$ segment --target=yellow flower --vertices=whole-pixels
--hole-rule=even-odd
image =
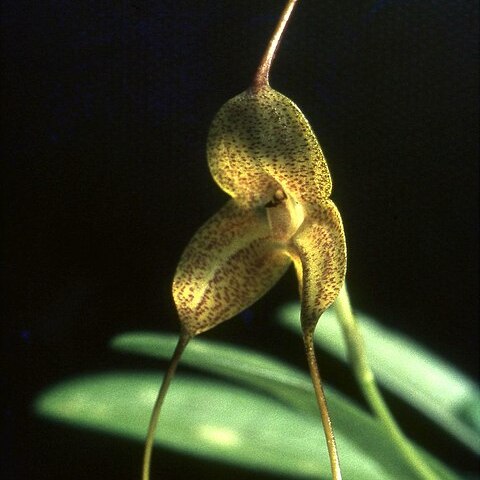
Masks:
[[[331,179],[322,150],[308,122],[298,107],[289,99],[266,84],[257,89],[252,88],[231,99],[220,109],[211,126],[207,144],[208,162],[213,177],[219,186],[233,198],[197,231],[182,255],[173,283],[173,294],[183,329],[190,336],[195,336],[234,316],[252,304],[272,288],[293,261],[299,280],[302,304],[301,317],[304,334],[311,335],[321,314],[336,298],[344,281],[346,262],[345,240],[340,215],[331,199]]]
[[[341,218],[330,197],[332,185],[327,165],[320,146],[308,122],[300,110],[292,101],[269,86],[269,70],[284,29],[297,0],[288,0],[256,74],[252,87],[229,101],[218,112],[211,125],[207,145],[208,162],[214,181],[233,198],[198,230],[183,253],[176,271],[173,283],[173,294],[182,327],[182,332],[154,405],[147,435],[143,466],[143,480],[148,480],[155,428],[163,401],[183,351],[191,338],[234,316],[252,304],[273,287],[293,261],[298,276],[301,299],[301,320],[307,359],[327,441],[333,480],[342,480],[334,435],[313,348],[313,333],[320,315],[334,302],[344,282],[346,263],[346,248]]]

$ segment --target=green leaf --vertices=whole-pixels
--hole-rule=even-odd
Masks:
[[[222,375],[269,394],[303,415],[317,431],[316,443],[325,444],[316,403],[310,379],[306,374],[279,361],[252,351],[232,346],[195,338],[191,342],[185,352],[181,363]],[[378,478],[412,479],[416,477],[391,443],[382,426],[370,416],[333,389],[326,387],[326,393],[339,447],[345,478],[360,479],[359,472],[366,467],[371,469],[365,478],[373,479]],[[177,340],[176,336],[140,332],[121,335],[113,340],[112,345],[115,349],[160,358],[170,358]],[[429,456],[428,460],[437,470],[440,478],[457,478]],[[325,445],[322,458],[328,458]]]
[[[252,468],[313,477],[318,471],[327,467],[321,465],[324,457],[318,441],[318,425],[266,397],[223,383],[179,375],[173,383],[164,405],[156,443],[191,454]],[[38,399],[36,409],[42,415],[84,427],[93,428],[139,440],[144,440],[151,411],[163,373],[147,373],[117,372],[94,375],[77,379],[55,387]]]
[[[426,415],[457,439],[476,453],[480,453],[480,392],[475,383],[456,369],[414,341],[398,333],[384,327],[368,316],[357,312],[356,316],[364,337],[369,363],[376,375],[378,382]],[[315,343],[337,357],[347,361],[341,326],[332,307],[324,313],[316,330]],[[278,315],[282,324],[295,332],[299,332],[299,324],[300,308],[298,303],[291,303],[281,308]]]
[[[191,377],[178,376],[173,383],[164,405],[156,442],[176,450],[249,468],[281,473],[297,478],[330,479],[327,453],[321,440],[323,436],[319,422],[263,395],[224,383]],[[112,372],[83,377],[55,386],[36,401],[36,410],[41,415],[83,427],[92,428],[143,441],[161,376],[157,373]],[[408,469],[393,468],[388,464],[391,460],[384,444],[378,442],[377,455],[372,458],[368,457],[363,449],[341,433],[338,438],[346,479],[364,480],[383,479],[413,479]],[[388,462],[382,461],[385,454]]]
[[[254,351],[229,344],[210,341],[197,337],[192,339],[182,356],[181,363],[207,372],[225,376],[232,380],[238,381],[267,393],[277,396],[295,406],[302,408],[310,408],[314,415],[318,415],[318,408],[314,401],[313,406],[310,398],[306,401],[305,392],[309,398],[312,391],[311,381],[303,373],[283,362]],[[149,332],[132,332],[119,335],[112,340],[110,346],[116,350],[143,355],[159,359],[170,359],[172,353],[178,339],[178,335]],[[302,391],[302,395],[298,395],[298,391]]]

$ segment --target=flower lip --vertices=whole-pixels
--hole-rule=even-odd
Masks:
[[[274,207],[278,205],[285,200],[286,200],[287,197],[285,193],[282,189],[277,189],[274,194],[272,199],[265,205],[265,208],[270,208]]]

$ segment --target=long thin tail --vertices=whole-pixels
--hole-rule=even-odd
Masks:
[[[173,378],[181,356],[191,337],[188,334],[181,332],[176,348],[173,354],[159,390],[152,412],[149,424],[144,451],[142,480],[150,480],[150,469],[152,452],[159,415],[168,389]]]
[[[318,404],[320,411],[323,426],[329,455],[333,480],[341,480],[342,477],[336,443],[333,430],[323,389],[319,370],[314,349],[313,338],[313,333],[304,333],[304,341],[307,359],[310,371],[312,381]]]

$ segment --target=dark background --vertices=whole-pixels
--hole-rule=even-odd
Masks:
[[[157,367],[153,362],[108,352],[107,341],[117,333],[133,329],[178,330],[169,286],[180,253],[196,229],[227,200],[210,178],[205,157],[205,141],[210,120],[224,102],[247,87],[284,3],[280,1],[146,1],[62,1],[4,0],[2,7],[2,277],[5,299],[2,326],[2,401],[2,469],[9,479],[137,478],[143,446],[139,444],[77,430],[36,419],[29,409],[33,398],[49,385],[75,375],[107,369]],[[348,283],[355,306],[423,343],[473,377],[477,375],[478,311],[478,122],[478,2],[469,0],[365,1],[302,0],[294,14],[271,75],[272,86],[293,99],[309,119],[325,151],[334,181],[333,199],[342,213],[349,247]],[[272,310],[284,301],[296,298],[295,278],[292,272],[244,317],[226,323],[205,335],[261,349],[304,367],[300,339],[274,326]],[[430,447],[455,467],[473,470],[476,460],[423,421],[409,422],[409,409],[390,397],[403,425],[419,440],[439,439]],[[174,454],[163,457],[164,478],[230,478],[232,469]],[[320,361],[326,378],[349,393],[357,394],[347,370],[327,356]],[[270,478],[241,470],[236,478]]]

